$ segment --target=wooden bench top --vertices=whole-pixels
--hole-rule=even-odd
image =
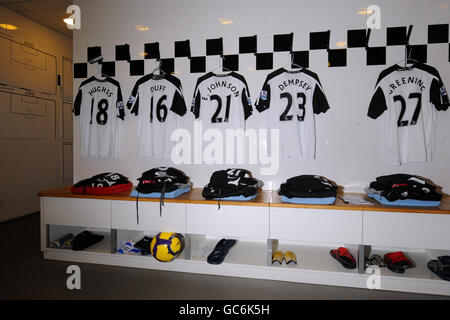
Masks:
[[[258,194],[256,198],[250,201],[236,201],[220,200],[221,205],[250,206],[289,208],[323,209],[332,210],[367,211],[401,212],[412,213],[443,214],[450,214],[450,197],[445,195],[440,206],[436,208],[416,207],[399,207],[382,205],[376,201],[369,199],[374,205],[358,205],[346,204],[338,197],[334,205],[318,205],[296,204],[284,203],[276,191],[266,190],[261,190]],[[75,198],[90,199],[116,200],[123,201],[135,201],[136,197],[131,197],[129,191],[113,195],[92,195],[74,194],[70,192],[71,185],[59,188],[43,191],[37,194],[41,197]],[[204,199],[202,195],[202,188],[194,188],[189,192],[184,194],[174,199],[167,199],[163,200],[168,203],[206,204],[218,205],[218,201]],[[139,201],[150,202],[160,202],[159,198],[139,198]]]

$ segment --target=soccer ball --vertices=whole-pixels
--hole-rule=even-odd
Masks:
[[[185,245],[184,236],[178,233],[160,232],[153,238],[150,245],[151,255],[159,261],[164,262],[169,262],[173,260],[179,256],[183,250]]]

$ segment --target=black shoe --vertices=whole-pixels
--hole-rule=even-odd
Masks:
[[[103,235],[99,235],[93,234],[90,232],[86,230],[76,235],[72,243],[72,250],[77,251],[81,251],[103,240],[104,236]]]
[[[217,244],[214,249],[208,257],[207,262],[211,264],[221,264],[224,260],[230,249],[234,246],[237,241],[232,239],[226,240],[228,239],[221,239]]]
[[[149,255],[151,251],[150,250],[150,245],[153,238],[147,237],[149,236],[145,236],[142,239],[134,244],[134,247],[140,250],[141,250],[141,255]]]
[[[440,257],[439,256],[438,260],[432,260],[428,262],[427,266],[429,270],[436,274],[439,278],[443,280],[450,281],[450,265],[446,265],[442,263],[442,261],[447,262],[449,261],[446,261]]]

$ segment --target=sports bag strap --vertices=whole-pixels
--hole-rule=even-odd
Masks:
[[[137,221],[138,226],[139,224],[139,213],[138,204],[139,194],[139,190],[136,198],[136,205]]]
[[[166,187],[166,183],[164,181],[163,187],[161,191],[160,202],[160,218],[162,215],[162,207],[164,206],[165,192]]]
[[[219,186],[218,193],[218,197],[219,195],[218,200],[218,210],[220,210],[221,206],[220,207],[221,194],[221,190]]]

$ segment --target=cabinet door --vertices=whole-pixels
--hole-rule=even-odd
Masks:
[[[276,239],[323,243],[360,244],[362,241],[362,211],[356,211],[325,210],[317,209],[285,208],[271,207],[270,210],[270,239]]]
[[[135,201],[113,201],[112,206],[112,229],[134,230],[164,232],[174,232],[185,233],[185,204],[179,203],[165,203],[165,204],[160,215],[160,206],[159,202],[146,202],[142,201],[138,202],[138,212],[137,210]],[[139,224],[137,220],[137,215],[139,215]]]
[[[111,229],[111,200],[86,199],[64,198],[45,197],[47,198],[43,198],[43,210],[44,224],[62,225],[69,226],[75,226]]]
[[[450,216],[442,214],[426,214],[412,213],[390,212],[364,212],[363,237],[364,244],[394,247],[423,248],[430,249],[439,249],[450,250]]]
[[[203,234],[213,236],[267,239],[269,235],[269,207],[263,207],[239,206],[222,205],[219,210],[217,205],[187,204],[186,209],[186,232],[194,234]]]

